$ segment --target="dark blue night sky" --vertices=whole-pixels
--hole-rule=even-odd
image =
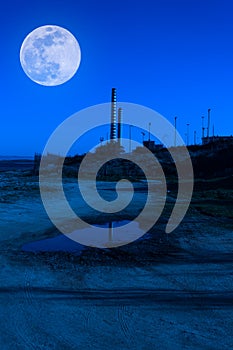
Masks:
[[[36,152],[41,152],[52,131],[66,118],[81,109],[98,103],[109,102],[112,87],[116,87],[119,101],[138,103],[154,109],[173,122],[174,116],[178,116],[178,129],[183,138],[186,131],[186,123],[190,123],[191,141],[193,131],[197,130],[199,141],[201,136],[201,115],[207,116],[207,109],[211,107],[211,123],[215,123],[215,133],[221,135],[233,134],[233,98],[232,94],[233,74],[233,2],[229,0],[120,0],[116,1],[102,0],[67,0],[13,1],[9,0],[1,3],[0,15],[1,35],[1,119],[0,155],[32,155]],[[37,27],[48,24],[55,24],[68,29],[79,41],[82,53],[82,62],[76,75],[69,81],[63,85],[52,87],[41,86],[31,81],[22,70],[19,59],[19,51],[25,36]],[[80,149],[81,154],[85,149]]]

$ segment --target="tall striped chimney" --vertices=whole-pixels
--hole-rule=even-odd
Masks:
[[[117,132],[118,130],[117,135],[119,144],[121,144],[121,130],[122,124],[121,126],[122,122],[122,108],[119,108],[118,111],[118,127]]]
[[[116,140],[116,88],[112,88],[112,92],[111,107],[111,119],[110,136],[110,140]]]

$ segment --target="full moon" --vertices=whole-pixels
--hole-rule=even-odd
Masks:
[[[79,67],[81,59],[81,53],[79,44],[75,37],[67,30],[61,27],[54,25],[46,25],[37,28],[27,35],[22,44],[20,51],[20,61],[23,69],[27,76],[33,81],[39,84],[47,86],[54,86],[62,84],[71,79],[77,71]]]

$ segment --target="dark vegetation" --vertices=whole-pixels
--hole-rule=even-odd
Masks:
[[[207,190],[220,188],[233,189],[233,142],[214,142],[206,145],[193,145],[188,147],[193,166],[195,182],[195,189],[199,190],[203,189]],[[122,149],[113,149],[113,154],[116,158],[106,162],[97,172],[97,180],[106,181],[117,181],[123,178],[127,178],[131,181],[145,180],[145,175],[141,169],[137,165],[130,161],[120,158],[124,153]],[[29,171],[24,175],[30,175],[32,173],[37,176],[39,172],[40,157],[36,154],[35,162],[28,160],[22,160],[0,161],[0,172],[20,170],[24,172]],[[162,167],[166,177],[168,185],[172,187],[177,181],[177,174],[176,167],[168,149],[163,148],[156,151],[154,155],[158,160]],[[79,167],[85,155],[66,156],[64,163],[63,174],[65,178],[77,178]],[[104,152],[104,147],[92,155],[93,161],[91,162],[90,169],[87,169],[85,176],[88,176],[88,172],[92,173],[95,172],[94,165],[100,154]],[[56,162],[59,162],[59,157],[54,156],[52,161],[56,168]],[[140,148],[134,152],[140,157]]]

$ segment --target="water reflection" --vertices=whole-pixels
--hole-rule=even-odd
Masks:
[[[28,243],[22,246],[22,250],[26,252],[32,252],[36,253],[41,252],[66,252],[73,253],[77,255],[80,255],[82,251],[87,247],[78,243],[71,238],[74,233],[65,235],[61,234],[55,237],[33,242]],[[119,221],[111,221],[107,223],[101,225],[97,224],[94,226],[102,228],[108,228],[108,238],[106,241],[105,248],[110,248],[116,244],[122,241],[122,237],[117,237],[117,227],[126,225],[131,222],[128,220],[123,220]],[[98,241],[98,237],[94,236],[95,227],[92,226],[91,228],[85,228],[80,230],[80,236],[85,235],[90,241],[90,243],[93,238],[93,246],[95,246]],[[134,235],[143,232],[139,227],[138,223],[134,222],[132,235]],[[126,241],[125,242],[129,241],[129,237],[131,235],[128,231],[125,237]]]

